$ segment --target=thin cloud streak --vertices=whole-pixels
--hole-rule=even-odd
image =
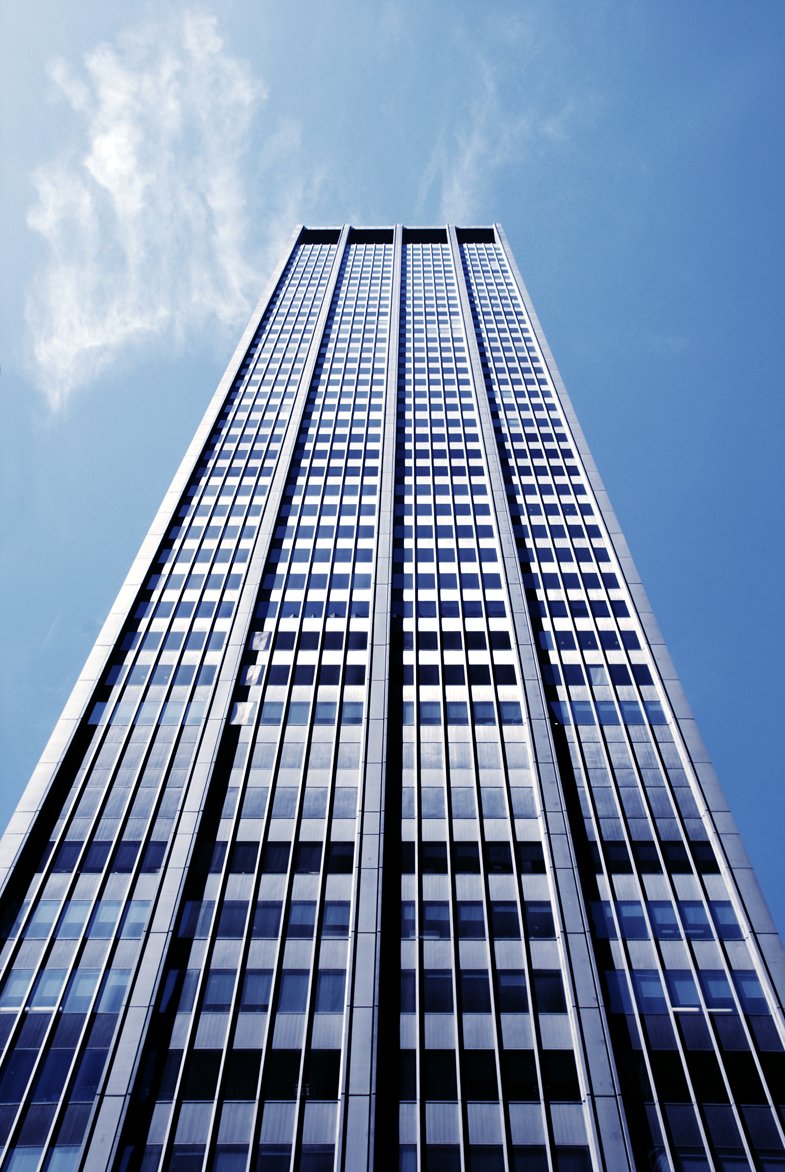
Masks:
[[[567,149],[571,143],[577,124],[587,116],[574,95],[554,92],[535,80],[542,70],[529,68],[544,51],[549,27],[508,18],[490,31],[491,46],[463,43],[454,50],[463,57],[461,75],[468,93],[466,103],[435,143],[421,181],[418,202],[420,207],[435,201],[442,221],[469,223],[486,215],[489,196],[497,189],[503,172],[516,170],[523,173],[528,155],[547,149]],[[584,94],[584,104],[590,107],[594,98]]]
[[[260,287],[260,274],[273,259],[303,191],[293,179],[291,159],[300,150],[297,126],[273,127],[259,152],[268,245],[263,256],[251,255],[246,197],[246,160],[254,122],[267,94],[247,63],[226,51],[214,17],[186,8],[177,17],[141,26],[84,56],[83,69],[75,72],[60,60],[49,71],[58,96],[68,101],[77,123],[73,142],[61,157],[40,167],[33,176],[36,195],[27,223],[45,241],[46,257],[27,294],[28,341],[35,380],[54,411],[64,407],[75,389],[104,373],[129,347],[163,338],[179,342],[215,324],[234,327],[246,317]]]

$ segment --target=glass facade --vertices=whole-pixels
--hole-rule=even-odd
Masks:
[[[298,229],[219,387],[0,848],[3,938],[0,954],[0,1169],[418,1170],[785,1169],[785,1024],[782,1007],[783,956],[553,360],[500,227]]]

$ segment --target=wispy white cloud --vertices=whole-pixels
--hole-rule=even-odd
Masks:
[[[556,91],[541,79],[550,77],[542,65],[551,31],[539,22],[509,15],[487,24],[484,38],[455,45],[465,98],[462,106],[456,110],[434,146],[420,185],[419,206],[435,201],[442,221],[469,223],[486,213],[486,200],[497,187],[505,171],[523,170],[527,159],[540,150],[567,147],[578,123],[585,114],[573,93]]]
[[[229,53],[212,16],[187,7],[174,16],[131,29],[111,45],[101,45],[87,55],[77,70],[58,60],[49,69],[55,92],[71,105],[73,130],[59,158],[42,165],[34,174],[35,199],[27,223],[45,242],[44,259],[29,288],[27,320],[34,377],[53,409],[62,408],[76,388],[96,378],[131,347],[163,337],[181,342],[197,330],[243,320],[261,287],[261,278],[289,231],[303,188],[297,181],[298,127],[285,124],[272,127],[262,138],[250,163],[248,145],[267,92],[247,63]],[[252,249],[246,196],[252,167],[256,215],[264,215],[266,249]]]

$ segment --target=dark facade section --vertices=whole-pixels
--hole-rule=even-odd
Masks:
[[[249,324],[0,847],[0,1172],[99,1170],[410,1170],[771,1169],[785,1167],[783,957],[602,485],[500,226],[299,228]]]

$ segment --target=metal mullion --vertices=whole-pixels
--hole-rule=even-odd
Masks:
[[[283,969],[282,959],[285,948],[287,913],[291,905],[291,894],[295,851],[294,848],[297,836],[296,831],[292,838],[284,897],[281,909],[281,922],[274,966],[272,972],[270,995],[262,1047],[262,1056],[253,1122],[251,1126],[251,1143],[249,1147],[249,1160],[254,1161],[254,1146],[258,1144],[260,1132],[263,1101],[261,1097],[261,1088],[263,1084],[266,1060],[272,1049],[271,1044],[273,1023],[277,1016],[277,1001]],[[277,784],[278,765],[282,745],[285,738],[286,718],[294,684],[290,677],[278,740],[278,748],[272,775],[276,782],[271,788],[265,820],[265,829],[269,830],[272,817],[272,810]],[[295,824],[299,825],[304,793],[304,777],[307,772],[308,752],[305,751],[303,761],[303,770],[301,776]],[[260,882],[263,874],[261,862],[265,843],[271,840],[263,834],[256,881],[254,887],[254,903],[258,900]],[[271,637],[271,649],[274,648],[275,636],[281,628],[281,615],[279,606],[275,619]],[[226,1058],[224,1054],[216,1095],[220,1097]],[[303,1059],[301,1055],[300,1072],[297,1093],[297,1102],[301,1097],[301,1091],[303,1068]],[[243,964],[247,964],[247,956],[251,938],[246,932]],[[311,723],[306,739],[306,751],[312,743],[313,723]],[[300,468],[300,474],[307,475],[314,457],[311,452],[307,469]],[[302,515],[298,514],[296,530],[292,548],[302,521]],[[313,380],[309,388],[305,406],[314,390]],[[300,624],[296,631],[296,635],[301,636],[303,617],[301,613]],[[317,686],[315,673],[314,691],[311,705],[315,705],[316,690]],[[314,421],[310,419],[305,428],[305,436]],[[288,560],[286,576],[287,580],[290,572],[291,560]],[[325,868],[325,852],[323,851],[321,870]],[[301,419],[298,435],[303,434],[303,423]],[[318,421],[321,417],[321,410],[315,427],[318,432]],[[324,625],[321,629],[321,641],[323,641]],[[286,594],[286,584],[284,583],[282,595]],[[237,993],[236,987],[234,1004],[236,1005]],[[320,658],[320,652],[317,661],[317,668]],[[309,566],[314,563],[311,558]],[[265,682],[265,693],[268,686]],[[315,921],[314,933],[317,930]],[[236,1009],[233,1012],[236,1019]]]
[[[623,827],[626,827],[626,816],[621,808],[619,804],[618,787],[616,784],[613,788],[616,799],[617,810],[620,816],[620,821]],[[606,763],[609,773],[612,778],[615,778],[615,773],[613,768],[609,761],[608,756],[606,751],[605,755]],[[542,499],[542,495],[540,491],[539,479],[535,476],[534,478],[537,489],[537,494],[541,501]],[[557,646],[554,651],[560,663],[563,663],[563,657],[560,650]],[[600,729],[601,743],[605,746],[606,740],[604,735],[602,732],[602,726],[597,724]],[[556,562],[558,574],[561,580],[562,576],[561,563],[557,560]],[[525,430],[525,425],[519,411],[518,412],[518,419],[523,430]],[[640,787],[644,792],[648,796],[644,785],[640,776],[638,779]],[[520,474],[516,465],[515,470],[518,481],[520,484]],[[624,840],[629,850],[629,836],[626,834]],[[565,685],[565,690],[567,693],[567,702],[569,705],[569,688]],[[574,620],[570,619],[573,629],[578,630]],[[593,618],[591,615],[593,625],[599,632],[599,628]],[[626,741],[629,745],[629,735],[625,733]],[[591,789],[587,780],[587,791],[591,793]],[[581,740],[579,735],[576,742],[580,745]],[[505,420],[509,423],[507,414],[505,411]],[[603,658],[608,659],[603,649]],[[602,838],[598,835],[598,842],[602,842]],[[547,600],[547,592],[544,587],[543,589],[546,594],[546,602]],[[637,760],[636,762],[636,772],[638,771]],[[585,657],[581,654],[581,658],[585,661]],[[536,557],[536,547],[534,547],[534,552]],[[649,816],[651,820],[650,808],[649,810]],[[538,570],[539,568],[539,561],[537,561]],[[554,621],[550,617],[549,617],[550,621]],[[563,582],[562,584],[562,589],[564,589]],[[572,546],[572,541],[568,538],[569,539]],[[565,595],[567,592],[565,588]],[[535,419],[535,425],[537,425]],[[526,441],[528,447],[528,441]]]
[[[64,1089],[57,1104],[43,1149],[47,1152],[58,1131],[69,1103],[68,1086],[85,1053],[85,1042],[91,1032],[97,1000],[101,993],[106,975],[112,971],[118,944],[123,938],[116,933],[110,937],[103,963],[100,969],[89,1011],[85,1014],[85,1018],[64,1084]],[[118,1012],[113,1036],[107,1050],[107,1055],[101,1079],[104,1083],[116,1050],[121,1018],[127,1004],[127,994],[138,967],[143,944],[140,937],[138,952],[127,987],[124,1005]],[[39,1052],[39,1058],[29,1084],[34,1080],[42,1063],[42,1056],[52,1050],[47,1044],[57,1030],[59,1007],[52,1015],[52,1020]],[[63,986],[63,994],[67,990],[72,977],[79,968],[80,961],[89,938],[83,936],[77,943],[73,959]],[[124,913],[130,904],[130,894],[140,874],[138,867],[143,853],[140,849],[136,870],[130,873],[126,900],[116,927],[121,928]],[[88,927],[94,911],[101,899],[110,871],[102,873],[102,881],[86,922]],[[91,1114],[95,1115],[98,1098],[97,1093],[91,1106]],[[151,902],[155,905],[158,895]],[[154,905],[148,921],[154,912]],[[14,1134],[11,1130],[9,1138]],[[26,1100],[20,1105],[25,1106]]]
[[[630,592],[626,575],[621,569],[614,545],[613,540],[610,536],[605,518],[600,507],[594,491],[593,485],[589,483],[589,490],[591,490],[593,502],[595,507],[596,517],[601,524],[606,543],[613,551],[613,556],[615,559],[615,569],[620,572],[621,581],[623,582],[622,593],[626,594],[629,605],[633,607],[634,614],[638,625],[642,627],[640,617],[637,613],[637,608]],[[660,671],[654,663],[655,673],[657,681],[657,691],[664,700],[671,718],[671,723],[667,726],[677,732],[678,740],[674,737],[677,747],[682,750],[682,757],[687,757],[689,764],[688,774],[691,782],[695,781],[692,771],[693,767],[689,755],[684,748],[681,733],[681,726],[678,722],[663,685]],[[579,452],[578,457],[574,457],[581,468],[583,475],[588,483],[589,479],[586,469],[582,467],[583,462],[578,443],[576,443],[572,428],[568,421],[558,391],[554,389],[555,401],[557,401],[560,414],[559,419],[562,426],[566,431],[572,442],[573,448]],[[533,346],[535,345],[539,351],[542,364],[547,370],[548,365],[543,356],[538,336],[530,320],[530,331],[534,340]],[[683,826],[683,817],[674,802],[675,815],[682,828],[683,835],[686,840],[688,835],[684,833]],[[646,649],[648,661],[653,661],[653,656],[651,656],[648,640],[644,634],[644,649]],[[632,663],[632,656],[630,656],[628,647],[624,647],[622,640],[622,647],[624,658],[628,663]],[[654,743],[659,758],[662,764],[662,756],[661,751],[655,736],[650,736]],[[517,289],[519,304],[523,313],[524,302],[520,289]],[[615,615],[612,615],[615,627],[621,631],[621,626]],[[533,422],[535,427],[540,431],[540,422],[533,414]],[[673,801],[673,786],[666,785]],[[714,819],[712,819],[710,814],[707,810],[710,821],[713,830],[714,828]],[[507,260],[505,251],[500,247],[501,255]],[[594,553],[594,548],[589,538],[589,546]],[[641,789],[646,793],[646,788],[641,781]],[[698,787],[701,791],[701,796],[705,806],[705,802],[702,789]],[[574,549],[573,539],[568,537],[568,539]],[[603,649],[603,656],[607,660],[607,655]],[[601,563],[595,563],[599,570]],[[636,761],[636,772],[639,767]],[[640,688],[636,686],[636,690],[640,692]],[[706,816],[702,814],[702,819]],[[664,775],[667,776],[667,770]],[[524,315],[528,318],[528,314]],[[642,710],[646,713],[646,709]],[[555,383],[553,385],[555,389]]]
[[[84,1042],[93,1025],[94,1006],[101,991],[105,976],[110,967],[109,958],[114,950],[110,942],[103,965],[100,970],[91,1002],[91,1007],[85,1015],[78,1043],[74,1050],[60,1097],[55,1106],[55,1111],[42,1148],[42,1156],[47,1153],[52,1138],[58,1128],[65,1110],[69,1104],[67,1089],[72,1077],[84,1054]],[[48,1044],[55,1033],[59,1023],[60,1005],[49,1013],[50,1019],[46,1033],[39,1047],[36,1062],[28,1078],[27,1088],[31,1088],[52,1048]],[[0,1150],[0,1158],[9,1156],[15,1150],[19,1129],[31,1106],[29,1099],[26,1094],[16,1106],[14,1121],[8,1132],[8,1137]],[[71,964],[63,987],[64,993],[74,972],[78,967],[78,959]],[[81,950],[77,947],[75,954],[77,958]],[[91,1106],[94,1113],[96,1099]],[[107,1055],[106,1065],[110,1061]]]
[[[450,895],[448,906],[450,919],[452,963],[452,975],[454,1028],[456,1043],[455,1056],[458,1099],[458,1111],[460,1122],[460,1134],[459,1139],[464,1165],[467,1165],[467,1153],[469,1129],[468,1112],[468,1104],[463,1091],[462,1066],[462,1058],[465,1053],[463,1027],[459,978],[460,966],[459,945],[456,935],[456,900],[455,875],[452,863],[452,844],[451,803],[449,798],[448,767],[445,762],[444,784],[447,791],[445,798],[447,849],[448,884]],[[447,741],[447,728],[444,684],[441,684],[441,698],[443,743]],[[501,1097],[501,1084],[500,1071],[497,1071],[499,1093]]]
[[[521,884],[517,866],[517,858],[513,857],[513,876],[515,883],[523,969],[526,979],[533,1043],[533,1051],[540,1094],[540,1103],[544,1134],[549,1141],[547,1145],[548,1150],[549,1168],[552,1164],[553,1135],[549,1112],[546,1107],[542,1061],[543,1046],[539,1019],[534,1000],[533,967]],[[485,859],[485,835],[482,810],[482,798],[477,757],[477,740],[473,734],[475,787],[479,821],[481,878],[485,895],[485,904],[490,914],[492,906],[491,893]],[[492,969],[494,975],[498,967],[495,949],[496,938],[493,934],[492,914],[487,917]],[[505,1133],[510,1142],[508,1112],[504,1108],[501,1073],[499,1068],[500,1103],[505,1122]],[[494,706],[497,722],[497,728],[501,729],[497,701],[494,697]],[[515,846],[514,825],[511,818],[510,832]],[[564,934],[559,922],[560,935]],[[505,763],[502,747],[502,758]]]
[[[62,776],[63,762],[68,753],[75,747],[77,730],[85,727],[85,712],[88,701],[80,698],[79,691],[89,682],[83,669],[80,680],[66,708],[66,713],[69,720],[73,721],[74,729],[69,730],[64,727],[65,715],[58,724],[55,735],[61,744],[56,762],[47,772],[48,778],[43,787],[43,796],[35,802],[37,808],[51,800],[58,777]],[[173,481],[174,487],[170,492],[177,491],[180,502],[200,457],[187,455]],[[151,563],[144,551],[144,546],[143,551],[137,554],[121,594],[130,590],[138,601],[140,590],[134,579],[135,574],[141,570],[144,561],[144,576],[150,573]],[[117,610],[113,608],[107,621],[107,630],[114,636],[112,649],[102,650],[98,657],[101,662],[101,675],[123,630]],[[214,426],[221,409],[217,404],[220,394],[218,390],[207,410],[207,418],[211,420],[202,424],[196,433],[198,438],[203,430],[209,434],[209,428]],[[162,539],[158,535],[159,526],[164,523],[163,514],[169,512],[165,501],[153,523],[150,540],[155,542],[159,551]],[[250,326],[245,332],[236,352],[237,361],[242,361],[241,348],[245,343],[245,354],[252,340],[245,341],[250,331]],[[11,871],[9,866],[5,869],[1,886],[6,887]],[[35,814],[28,818],[28,828],[40,820]],[[171,512],[165,522],[168,527],[172,522],[173,516]],[[278,280],[284,268],[282,264],[277,270]],[[90,689],[90,695],[95,696],[95,684]],[[227,387],[225,395],[230,393],[231,388]],[[178,505],[174,505],[173,512],[177,511]],[[202,443],[202,451],[206,440],[206,436]],[[37,783],[32,792],[37,792]]]
[[[161,1158],[169,1159],[184,1100],[181,1095],[185,1070],[191,1056],[196,1050],[195,1041],[209,966],[218,939],[216,931],[225,900],[231,852],[228,845],[219,877],[218,890],[214,899],[212,914],[204,937],[205,941],[204,954],[199,966],[199,973],[182,1048],[179,1069],[172,1094],[171,1108],[161,1144]],[[266,841],[265,830],[269,827],[272,811],[272,793],[264,816],[264,825],[257,864],[257,876],[261,875],[261,862]],[[219,1068],[219,1078],[211,1110],[212,1121],[207,1135],[212,1134],[227,1050],[225,1044]],[[249,940],[258,889],[258,878],[253,888],[254,897],[249,899],[243,940]],[[240,818],[241,804],[239,797],[233,822],[233,829]],[[253,736],[249,742],[247,771],[250,766],[254,741]],[[279,733],[277,758],[284,737]],[[283,907],[279,944],[283,938]],[[205,875],[205,883],[212,872],[208,869]],[[190,956],[196,936],[191,939]],[[274,971],[278,973],[280,967],[277,962]],[[237,984],[235,990],[235,1000],[237,996]]]
[[[611,896],[611,903],[619,941],[625,939],[618,930],[615,893],[611,870],[608,866],[603,848],[604,840],[599,828],[599,820],[593,787],[590,782],[581,738],[576,731],[574,742],[575,750],[582,762],[586,793],[590,807],[595,838],[603,867],[602,876],[606,879]],[[633,1012],[642,1046],[641,1050],[650,1084],[654,1093],[654,1105],[666,1150],[670,1151],[670,1142],[666,1128],[661,1099],[656,1091],[649,1055],[649,1047],[640,1023],[641,1016],[633,990],[632,996]],[[630,839],[625,814],[620,805],[618,785],[614,784],[613,789],[624,842],[631,860]],[[633,969],[629,959],[629,951],[622,942],[621,948],[626,961],[624,972],[631,986]],[[611,777],[615,782],[615,774],[608,757],[605,739],[601,732],[601,740],[596,743],[602,744],[605,763]],[[654,839],[664,874],[669,874],[662,862],[659,840],[655,834]],[[634,869],[632,873],[638,881],[638,889],[646,902],[638,872]],[[593,930],[587,926],[587,939],[591,941],[593,957]],[[647,812],[651,822],[651,813],[647,802]],[[609,1042],[609,1051],[614,1052]],[[580,727],[573,724],[572,729]]]
[[[684,938],[693,967],[692,972],[699,978],[694,981],[698,1000],[699,1009],[714,1044],[713,1053],[718,1063],[722,1080],[728,1096],[728,1104],[733,1114],[743,1146],[751,1168],[755,1166],[753,1153],[747,1135],[749,1129],[742,1117],[738,1102],[732,1092],[715,1024],[716,1015],[709,1011],[699,977],[700,970],[696,964],[692,946],[686,934]],[[692,1104],[704,1144],[706,1156],[713,1162],[715,1144],[710,1140],[704,1120],[705,1099],[694,1093],[693,1081],[679,1029],[676,1024],[677,1016],[668,992],[668,1013],[677,1042],[677,1052],[681,1055],[687,1084],[692,1095]],[[738,1016],[748,1041],[750,1037],[745,1015],[739,1011],[738,995],[732,977],[728,982]],[[755,1045],[749,1045],[766,1095],[770,1099],[768,1084],[762,1073]],[[769,1100],[768,1105],[776,1122],[778,1131],[783,1134],[777,1107]],[[720,951],[725,952],[720,941]]]
[[[275,426],[281,415],[281,411],[283,404],[282,399],[275,409],[275,414],[271,420],[272,426],[267,441],[267,449],[260,461],[260,472],[256,482],[257,489],[261,475],[262,464],[269,459],[269,450],[272,440],[272,433]],[[233,419],[236,414],[244,394],[240,391],[233,405],[233,410],[223,424],[223,431],[227,432],[231,426]],[[268,388],[267,397],[262,417],[257,423],[254,436],[258,436],[259,430],[264,419],[264,412],[269,404],[269,399],[273,388]],[[229,478],[230,469],[228,467],[224,472],[221,479],[221,484],[216,486],[220,490],[221,486],[226,486]],[[255,536],[252,540],[251,553],[253,549],[259,537],[261,529],[261,523],[257,528],[257,532]],[[206,537],[203,533],[201,540],[198,543],[195,553],[205,547]],[[233,497],[233,503],[239,499],[237,491],[239,488],[239,481],[241,477],[238,469],[238,482]],[[217,564],[213,557],[209,564],[205,562],[205,574],[209,573],[209,567]],[[247,468],[250,458],[250,454],[245,458],[243,467]],[[189,562],[191,568],[197,564],[195,556]],[[226,572],[228,576],[234,563],[230,563]],[[218,537],[214,553],[217,552],[218,544],[222,538]],[[229,522],[226,519],[221,526],[223,530]],[[240,437],[239,436],[233,446],[236,450]],[[205,477],[205,481],[210,480],[209,471]],[[215,618],[213,618],[213,622],[210,629],[214,629]],[[280,448],[275,460],[280,456]],[[226,589],[225,585],[221,593],[225,593]],[[286,389],[282,388],[282,396]],[[205,525],[205,535],[206,533],[207,525]],[[227,438],[224,436],[224,444]],[[244,515],[247,516],[247,509]],[[287,386],[289,381],[287,377]],[[242,574],[245,575],[245,569]],[[303,279],[301,274],[300,280]],[[190,629],[194,629],[191,625]],[[249,563],[242,563],[246,565]],[[248,503],[250,504],[250,498]]]
[[[131,735],[130,731],[138,726],[132,723],[127,726],[113,726],[108,718],[106,723],[93,726],[96,732],[93,736],[77,773],[82,770],[82,781],[78,789],[70,789],[63,807],[65,812],[59,834],[52,841],[52,848],[47,859],[48,865],[34,875],[28,888],[29,904],[25,919],[20,922],[14,946],[3,965],[3,971],[7,972],[13,964],[23,937],[23,931],[39,902],[41,893],[47,881],[54,872],[50,869],[57,856],[58,848],[66,838],[69,828],[72,824],[82,797],[89,787],[96,761],[103,747],[108,743],[107,732],[112,728],[126,727],[128,731],[124,740],[116,742],[118,747],[113,765],[109,767],[110,778],[104,790],[103,800],[92,817],[91,828],[84,840],[79,862],[83,857],[104,810],[123,756],[127,750]],[[120,700],[119,696],[115,699],[112,711],[116,709]],[[79,868],[78,862],[71,876],[77,876]],[[72,801],[66,806],[70,797]],[[118,685],[121,689],[126,685]]]
[[[331,773],[331,781],[328,791],[328,802],[324,822],[324,838],[318,882],[318,890],[313,943],[313,961],[309,978],[306,1006],[306,1017],[302,1047],[300,1084],[302,1088],[307,1057],[311,1051],[310,1044],[313,1035],[315,994],[319,968],[319,957],[322,941],[321,930],[326,889],[327,863],[335,802],[337,759],[340,736],[340,716],[341,700],[337,714],[336,733],[333,745]],[[351,953],[347,937],[346,970],[343,1019],[344,1025],[339,1076],[339,1105],[342,1097],[341,1089],[345,1076],[348,1052],[348,1031],[351,1006],[348,998],[351,970],[349,964]],[[300,1093],[296,1101],[295,1114],[294,1140],[292,1147],[293,1170],[296,1172],[296,1154],[302,1141],[306,1095]],[[344,643],[342,662],[340,666],[338,688],[339,698],[343,694],[348,645],[348,637]],[[355,919],[358,908],[357,890],[358,884],[355,879],[350,903]],[[336,1126],[340,1134],[340,1106],[336,1113]],[[301,813],[305,790],[303,786],[298,822],[302,820]],[[326,626],[322,626],[321,639],[322,651]],[[313,738],[313,722],[310,727],[310,744]],[[315,705],[317,684],[315,684],[314,701]],[[365,760],[365,754],[361,751],[361,760]],[[337,1143],[334,1159],[338,1154]]]
[[[50,869],[57,855],[57,848],[63,842],[72,823],[79,803],[92,778],[92,770],[88,767],[85,771],[82,785],[76,795],[70,810],[70,815],[64,823],[49,855],[50,865],[40,873],[40,879],[35,896],[30,899],[26,917],[20,924],[6,967],[6,972],[12,967],[24,937],[24,929],[29,923],[40,901],[41,893],[47,882],[55,872]],[[92,818],[91,828],[84,840],[79,858],[81,860],[93,839],[95,829],[98,825],[113,785],[114,778],[107,784],[104,794],[104,800],[97,808]],[[53,924],[53,933],[66,902],[71,898],[69,894],[79,873],[79,863],[71,873],[71,881],[66,889],[68,893],[61,896],[61,910]],[[113,766],[115,776],[121,759],[128,746],[127,740],[119,744],[118,757]],[[48,952],[55,937],[53,935],[46,938],[42,955]],[[112,725],[100,726],[107,730]],[[97,754],[93,754],[93,764]]]
[[[748,946],[753,967],[753,971],[760,982],[770,1009],[772,1000],[777,1001],[766,969],[761,969],[758,964],[760,958],[755,935],[751,930],[745,913],[740,920],[740,927],[746,931],[745,942]],[[758,1053],[758,1049],[746,1020],[746,1014],[739,1015],[744,1024],[743,1027],[757,1066],[766,1095],[770,1098],[770,1091],[767,1078],[763,1075]],[[724,851],[719,851],[718,855],[719,873],[734,911],[737,894],[735,884],[730,883],[728,877],[722,869],[725,861]],[[728,951],[724,939],[720,937],[710,913],[709,918],[728,973],[732,974],[734,970],[728,959]],[[675,818],[679,824],[685,839],[689,843],[690,839],[684,827],[684,818],[673,793],[674,788],[668,780],[666,787],[671,796],[674,807]],[[701,891],[704,904],[708,906],[710,902],[706,883],[699,868],[693,863],[695,877]],[[656,736],[652,734],[651,739],[663,772],[668,778],[667,769],[663,762],[662,750]],[[684,751],[679,723],[674,716],[673,730],[679,733],[679,741],[674,736],[674,743],[682,758]],[[778,1130],[785,1145],[785,1130],[780,1120],[779,1114],[772,1100],[770,1104],[777,1122]],[[711,828],[714,831],[714,820],[707,808],[706,814],[701,810],[701,821],[709,820]],[[778,1014],[770,1013],[771,1019],[778,1028],[778,1035],[782,1037]],[[695,781],[692,771],[692,765],[688,757],[689,769],[685,770],[691,783]],[[733,991],[734,999],[738,1005],[738,996],[731,976],[730,984]],[[706,805],[701,786],[698,787],[702,803]],[[730,1096],[731,1105],[737,1110],[733,1096]],[[693,963],[696,973],[700,971],[693,958]],[[692,784],[689,791],[695,796]],[[725,1069],[722,1061],[723,1074]]]

